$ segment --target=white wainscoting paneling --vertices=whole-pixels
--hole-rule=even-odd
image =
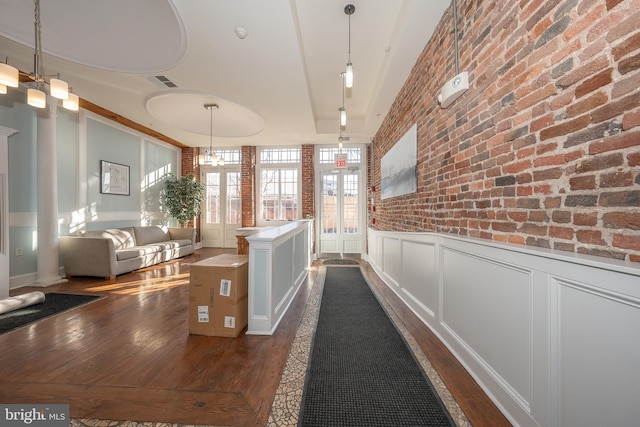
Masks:
[[[640,341],[637,337],[640,329],[640,265],[596,257],[435,233],[414,233],[388,232],[369,229],[367,260],[382,279],[404,302],[447,346],[513,424],[517,426],[636,426],[640,417]]]

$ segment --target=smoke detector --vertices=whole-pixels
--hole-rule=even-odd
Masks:
[[[239,39],[243,39],[247,37],[248,33],[245,27],[241,26],[237,26],[234,31],[235,33]]]

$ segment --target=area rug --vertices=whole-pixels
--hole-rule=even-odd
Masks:
[[[399,333],[369,288],[358,268],[336,268],[328,267],[303,394],[298,426],[455,426],[454,422],[430,382]]]
[[[61,313],[102,298],[102,296],[71,294],[53,293],[49,293],[45,295],[45,299],[43,303],[30,306],[6,313],[0,315],[0,335],[16,329],[38,321]]]
[[[359,265],[359,262],[355,260],[347,259],[327,259],[323,261],[324,266],[325,265]]]

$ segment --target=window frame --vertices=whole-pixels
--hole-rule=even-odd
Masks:
[[[288,222],[301,219],[302,211],[302,146],[270,146],[268,147],[258,147],[256,155],[256,186],[255,190],[256,194],[256,222],[257,226],[275,226],[288,223]],[[263,171],[266,170],[296,170],[296,217],[290,220],[268,220],[263,218],[263,201],[262,196],[263,180]],[[274,149],[276,150],[291,149],[298,150],[300,161],[296,163],[292,162],[279,163],[273,162],[262,162],[263,152]],[[282,182],[279,179],[278,186]]]

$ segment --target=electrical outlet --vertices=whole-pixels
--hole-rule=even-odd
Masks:
[[[22,247],[18,247],[17,249],[16,247],[15,254],[17,256],[22,256],[24,254],[23,249]]]

